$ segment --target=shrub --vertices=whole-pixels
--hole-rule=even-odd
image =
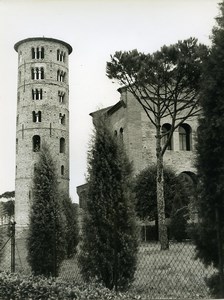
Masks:
[[[56,279],[52,277],[48,278],[41,276],[23,276],[15,273],[13,274],[9,274],[2,272],[4,273],[0,273],[0,291],[1,299],[16,300],[36,299],[47,300],[65,300],[69,299],[84,300],[88,299],[95,300],[99,299],[104,300],[140,299],[139,296],[132,295],[129,293],[117,294],[100,285],[95,283],[87,285],[77,285],[73,282],[66,282],[58,278]]]

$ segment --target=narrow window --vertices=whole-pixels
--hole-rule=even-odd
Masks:
[[[44,47],[41,47],[41,59],[44,59]]]
[[[18,152],[18,138],[16,138],[16,155]]]
[[[37,114],[34,110],[32,113],[33,117],[33,121],[34,123],[38,123],[41,122],[41,111],[38,111]]]
[[[180,150],[186,151],[190,151],[191,149],[191,127],[187,124],[181,124],[183,125],[179,126],[179,142]]]
[[[57,61],[59,61],[60,51],[58,48],[57,53]]]
[[[65,125],[65,114],[61,114],[60,112],[59,117],[59,123],[63,125]]]
[[[60,103],[64,103],[65,93],[64,92],[58,91],[58,98]]]
[[[167,123],[165,124],[163,124],[162,127],[162,145],[165,145],[166,144],[169,137],[169,134],[171,129],[171,125]],[[168,144],[167,149],[168,150],[172,150],[172,139],[171,139]]]
[[[63,177],[64,173],[64,165],[62,165],[61,168],[61,174]]]
[[[17,125],[19,122],[19,113],[17,116]]]
[[[44,68],[42,68],[40,69],[41,75],[41,77],[39,78],[44,79]]]
[[[35,59],[35,49],[33,47],[31,50],[32,59]]]
[[[17,97],[17,101],[19,104],[20,100],[20,92],[18,92]]]
[[[60,138],[60,153],[65,153],[65,139],[64,138]]]
[[[120,138],[122,142],[123,140],[123,128],[121,126],[120,131]]]
[[[19,71],[19,81],[21,84],[21,71]]]
[[[33,138],[33,152],[39,152],[40,150],[40,148],[41,140],[39,135],[34,135]]]

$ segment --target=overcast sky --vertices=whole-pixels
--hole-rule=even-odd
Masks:
[[[70,193],[73,200],[77,202],[76,186],[85,183],[86,163],[86,155],[89,141],[92,130],[92,122],[89,113],[97,109],[114,104],[119,100],[118,86],[106,77],[105,73],[106,61],[110,60],[110,55],[119,50],[128,50],[137,49],[142,52],[149,53],[159,50],[162,45],[168,45],[192,36],[198,38],[201,43],[210,44],[209,36],[215,23],[214,19],[219,12],[218,7],[219,0],[104,0],[98,1],[72,0],[0,0],[0,121],[0,194],[6,191],[11,191],[15,189],[15,153],[16,119],[17,72],[17,54],[14,49],[14,44],[20,40],[31,37],[40,36],[49,37],[63,40],[73,47],[69,65],[70,69],[69,83],[70,87]]]

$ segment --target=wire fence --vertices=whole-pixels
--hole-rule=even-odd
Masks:
[[[170,241],[169,250],[161,251],[159,242],[144,242],[140,243],[138,252],[137,267],[134,280],[129,291],[139,295],[144,299],[201,299],[210,298],[209,292],[205,280],[217,271],[211,267],[207,268],[197,259],[195,259],[195,246],[189,241],[178,243]],[[21,272],[28,273],[25,249],[25,240],[16,239],[14,245],[12,240],[13,236],[7,228],[5,232],[4,242],[0,252],[1,261],[0,266],[0,270]],[[77,254],[73,258],[65,260],[61,265],[59,277],[67,281],[71,281],[82,284],[83,280],[80,272],[78,260],[80,255],[77,250]],[[13,255],[17,258],[13,261]],[[14,254],[12,252],[14,246]]]

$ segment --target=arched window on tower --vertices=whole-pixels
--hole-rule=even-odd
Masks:
[[[180,150],[186,151],[190,151],[191,149],[191,127],[187,124],[183,124],[179,126],[179,142]]]
[[[39,152],[40,150],[41,143],[41,139],[39,135],[34,135],[33,138],[33,152]]]
[[[123,141],[123,128],[121,126],[120,131],[120,140]]]
[[[63,177],[64,173],[64,165],[62,165],[61,168],[61,174]]]
[[[35,112],[34,110],[32,113],[33,117],[33,121],[34,123],[38,123],[41,122],[41,111]]]
[[[59,116],[59,123],[63,125],[65,125],[65,114],[60,113]]]
[[[60,138],[60,150],[59,148],[60,152],[59,150],[60,153],[65,153],[65,139],[64,138]]]
[[[165,145],[167,142],[170,130],[171,130],[171,125],[168,123],[166,123],[162,125],[162,145]],[[172,139],[171,139],[168,144],[167,149],[167,150],[171,150],[173,149],[172,144]]]

